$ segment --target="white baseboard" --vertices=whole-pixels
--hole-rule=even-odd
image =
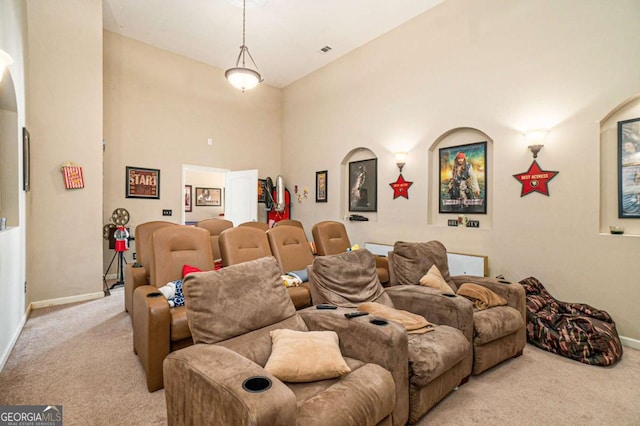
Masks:
[[[37,309],[50,306],[54,306],[77,302],[86,301],[92,300],[104,297],[104,292],[100,291],[100,292],[91,293],[59,298],[40,301],[32,302],[30,304],[30,309]]]
[[[0,371],[2,371],[13,349],[30,314],[31,310],[31,305],[29,305],[23,316],[23,317],[12,338],[2,356],[0,359]]]
[[[631,348],[640,350],[640,340],[630,338],[622,336],[619,336],[621,342],[623,346]]]

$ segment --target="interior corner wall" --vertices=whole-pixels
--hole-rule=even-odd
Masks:
[[[378,156],[378,210],[375,222],[345,222],[353,243],[441,240],[450,251],[488,255],[490,276],[501,274],[516,281],[535,275],[557,299],[591,304],[612,314],[621,335],[640,340],[640,312],[635,304],[640,298],[640,286],[636,285],[640,270],[640,237],[600,234],[600,121],[621,102],[640,92],[640,55],[630,53],[629,47],[640,43],[640,3],[634,0],[577,3],[566,0],[508,2],[503,0],[449,0],[284,89],[283,172],[289,186],[315,188],[315,171],[328,170],[328,203],[315,203],[312,198],[292,205],[292,217],[302,221],[307,229],[320,220],[341,220],[340,168],[343,157],[355,147],[368,147]],[[440,217],[427,218],[432,174],[429,151],[437,139],[451,129],[475,128],[493,140],[492,173],[491,228],[480,215],[480,229],[446,227]],[[542,169],[560,172],[549,184],[549,196],[537,192],[521,197],[521,184],[512,175],[527,171],[533,160],[522,132],[542,126],[551,129],[537,160]],[[413,183],[408,198],[394,198],[388,183],[395,181],[398,174],[392,152],[409,152],[402,176]]]
[[[103,107],[102,84],[102,2],[98,0],[59,0],[54,2],[42,1],[27,1],[29,73],[28,113],[27,127],[31,135],[31,191],[27,193],[28,253],[28,277],[29,299],[34,302],[88,295],[100,295],[102,290],[102,132]],[[82,167],[85,185],[84,189],[65,190],[61,167],[68,160]]]

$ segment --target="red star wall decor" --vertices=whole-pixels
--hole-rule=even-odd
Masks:
[[[533,192],[537,192],[549,196],[548,182],[558,174],[558,171],[543,171],[535,160],[534,161],[526,172],[513,175],[516,179],[522,183],[521,197],[529,194]]]
[[[393,188],[394,192],[393,200],[399,197],[404,197],[408,199],[408,190],[413,183],[413,182],[409,181],[405,181],[401,173],[398,178],[395,182],[388,184]]]

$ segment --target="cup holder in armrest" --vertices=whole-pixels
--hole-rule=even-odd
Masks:
[[[246,379],[242,384],[242,388],[246,391],[252,393],[258,393],[263,392],[267,390],[272,386],[272,382],[269,378],[262,376],[253,376]]]
[[[384,319],[378,318],[374,318],[369,321],[372,324],[380,326],[388,325],[388,321]]]
[[[151,298],[160,297],[158,296],[163,296],[162,293],[158,292],[151,292],[146,295],[146,297]]]
[[[142,266],[143,265],[137,262],[133,264],[132,267],[135,268],[141,268]]]

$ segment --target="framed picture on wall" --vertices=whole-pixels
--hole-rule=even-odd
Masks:
[[[26,127],[23,127],[23,190],[28,192],[30,189],[30,135]]]
[[[618,197],[619,207],[618,218],[640,218],[640,118],[618,122],[618,165],[619,193]]]
[[[462,213],[487,214],[487,209],[486,203],[487,197],[487,141],[464,145],[454,146],[439,149],[439,213]]]
[[[196,187],[196,206],[222,206],[222,192],[221,188],[206,188]]]
[[[135,198],[158,199],[160,198],[160,171],[161,170],[126,166],[126,198]]]
[[[320,171],[316,172],[316,202],[328,202],[327,187],[328,171],[326,170],[324,171]]]
[[[349,211],[364,212],[377,212],[377,159],[362,160],[348,163],[349,173]]]
[[[185,185],[184,188],[184,211],[187,212],[192,212],[192,185]]]
[[[264,179],[258,179],[258,203],[266,203],[266,195],[267,191],[266,186],[266,180]]]

